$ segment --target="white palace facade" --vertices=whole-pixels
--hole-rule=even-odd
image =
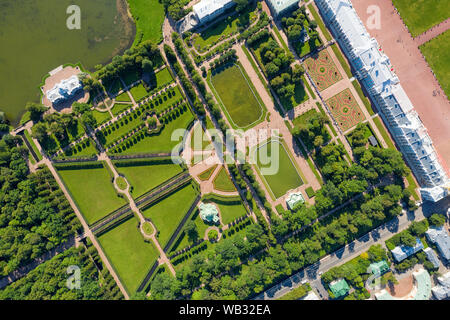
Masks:
[[[353,68],[356,77],[364,87],[379,110],[383,119],[412,170],[421,187],[421,194],[423,199],[435,202],[447,196],[449,192],[450,181],[438,160],[437,155],[426,129],[422,123],[410,100],[402,87],[398,78],[394,72],[388,57],[382,51],[375,38],[371,38],[349,0],[315,0],[318,7],[327,25],[331,29]]]

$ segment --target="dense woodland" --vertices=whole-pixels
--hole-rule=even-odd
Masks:
[[[96,255],[95,248],[89,252],[83,246],[79,248],[72,248],[58,255],[29,272],[25,277],[18,280],[4,289],[0,291],[0,299],[5,300],[87,300],[110,299],[122,299],[123,297],[113,278],[105,268],[103,272],[97,267],[102,265],[94,261],[100,259]],[[71,284],[76,284],[75,278],[69,279],[69,277],[74,275],[73,271],[68,274],[68,267],[75,266],[80,268],[80,276],[79,289],[68,290],[67,281],[69,280]]]
[[[67,240],[69,236],[73,236],[81,226],[67,200],[48,169],[42,169],[30,174],[25,158],[28,151],[22,143],[21,138],[5,135],[0,141],[0,208],[0,275],[4,276],[24,265]]]

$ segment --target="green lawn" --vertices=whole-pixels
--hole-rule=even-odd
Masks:
[[[447,97],[450,97],[450,34],[450,30],[447,31],[419,47],[420,49],[435,74]]]
[[[273,140],[276,150],[272,150],[272,145],[270,142],[262,145],[256,150],[253,152],[258,153],[253,155],[256,157],[258,167],[263,177],[266,181],[270,189],[270,190],[277,199],[286,194],[287,191],[301,186],[303,182],[298,171],[293,163],[293,161],[281,141]],[[262,159],[259,154],[267,155],[269,158],[269,163],[263,163]],[[268,173],[264,173],[260,170],[274,168],[273,172]],[[277,158],[276,152],[278,150],[278,156]]]
[[[236,189],[227,172],[225,168],[223,166],[219,171],[217,175],[215,177],[213,183],[215,189],[221,191],[227,192],[231,192],[236,191]]]
[[[169,71],[167,67],[166,67],[155,74],[156,80],[156,87],[159,87],[163,85],[168,84],[174,81],[172,76]]]
[[[211,226],[207,224],[201,219],[201,218],[199,214],[199,208],[195,209],[190,220],[194,221],[195,224],[197,229],[199,239],[204,238],[207,228]],[[185,248],[193,243],[188,237],[185,233],[181,233],[179,238],[176,241],[170,250],[170,252],[175,252],[184,248]]]
[[[444,0],[393,0],[392,2],[399,12],[404,22],[407,26],[413,37],[417,36],[439,23],[445,20],[449,17],[449,2]]]
[[[197,151],[202,151],[210,149],[206,147],[211,146],[211,142],[205,133],[204,133],[202,125],[198,122],[194,127],[191,135],[190,146],[192,150]]]
[[[130,89],[130,93],[131,93],[135,101],[137,102],[139,101],[148,95],[148,93],[146,89],[144,87],[142,83],[141,83],[136,86],[135,86]]]
[[[31,146],[33,150],[36,154],[38,158],[39,161],[42,160],[42,156],[37,147],[32,139],[32,138],[28,130],[24,130],[24,136],[27,140]]]
[[[325,26],[321,18],[313,5],[314,4],[310,4],[309,3],[308,8],[312,15],[314,19],[317,23],[320,29],[324,35],[327,41],[330,41],[332,38],[331,34]]]
[[[382,120],[378,117],[373,118],[373,120],[384,140],[388,146],[388,148],[395,149],[397,149],[396,148],[390,137],[388,133],[384,127],[382,123]]]
[[[143,165],[129,166],[120,166],[116,164],[121,162],[115,162],[118,172],[124,175],[133,188],[131,193],[134,198],[138,197],[161,184],[170,178],[183,171],[179,165],[173,164],[161,164]]]
[[[130,295],[136,292],[136,291],[154,263],[159,258],[159,253],[154,244],[145,242],[143,237],[138,228],[138,221],[133,217],[105,233],[98,238],[101,245],[123,284]]]
[[[115,98],[116,101],[121,102],[131,102],[131,98],[129,96],[127,91],[126,91],[122,93]]]
[[[142,214],[146,217],[151,219],[158,231],[158,240],[161,246],[164,247],[178,226],[197,195],[197,194],[192,185],[189,184],[184,187],[171,194],[149,207],[142,211]]]
[[[144,136],[139,140],[136,139],[136,142],[134,142],[134,138],[132,138],[134,144],[123,150],[124,143],[118,146],[117,149],[122,148],[119,154],[130,154],[153,153],[166,153],[171,152],[173,148],[179,144],[181,140],[172,141],[171,138],[173,132],[178,129],[183,128],[187,128],[190,123],[195,119],[190,109],[174,120],[165,125],[165,126],[160,133],[150,136]]]
[[[120,114],[126,110],[131,108],[132,106],[132,104],[121,104],[117,103],[115,104],[114,104],[111,110],[111,111],[115,117],[116,116]]]
[[[99,126],[104,123],[110,120],[111,118],[111,116],[109,112],[107,111],[101,112],[97,110],[93,110],[93,115],[96,120],[97,124],[97,126]]]
[[[102,130],[103,138],[99,139],[102,144],[106,146],[119,139],[125,134],[143,123],[140,117],[136,112],[140,110],[137,110],[130,114],[129,114],[115,122],[111,124]],[[96,133],[99,134],[99,132]]]
[[[367,110],[370,115],[374,115],[375,114],[371,105],[371,103],[369,99],[365,96],[359,83],[356,79],[352,81],[352,84],[357,92],[360,98],[363,102]]]
[[[150,40],[155,43],[159,43],[162,39],[162,25],[165,15],[163,4],[157,0],[128,0],[129,7],[136,23],[136,36],[133,45],[134,46],[138,45],[141,41]]]
[[[89,225],[102,218],[113,211],[127,203],[123,198],[119,198],[111,181],[111,177],[107,169],[105,167],[101,168],[58,170],[58,172],[86,220]]]
[[[183,98],[183,97],[180,90],[178,86],[176,86],[176,87],[162,94],[157,96],[150,101],[149,104],[153,111],[154,109],[157,113],[166,109],[173,104]]]
[[[245,71],[239,65],[233,65],[211,75],[209,80],[212,87],[213,91],[217,98],[221,103],[227,117],[235,128],[247,128],[254,124],[264,116],[264,108],[260,98],[256,90],[252,88],[248,82],[248,76],[246,76]]]
[[[241,217],[246,215],[247,213],[246,209],[242,203],[230,203],[220,202],[222,203],[217,203],[220,213],[223,225],[226,225]]]
[[[64,152],[64,156],[59,156],[56,158],[73,157],[90,157],[96,155],[98,151],[97,150],[95,146],[95,142],[91,139],[87,138],[82,141]]]
[[[216,169],[217,168],[217,164],[216,164],[204,171],[200,174],[198,176],[200,180],[205,181],[209,180],[211,176]]]

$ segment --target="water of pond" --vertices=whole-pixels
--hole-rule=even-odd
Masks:
[[[40,94],[39,86],[42,79],[47,73],[60,65],[67,63],[81,63],[87,69],[92,70],[96,64],[109,62],[114,55],[121,53],[132,44],[135,34],[135,28],[134,23],[127,13],[126,0],[0,0],[0,110],[4,111],[13,124],[17,124],[24,111],[25,104],[29,101],[39,102]],[[70,5],[76,5],[80,8],[81,20],[81,30],[69,30],[67,26],[67,19],[72,15],[65,12]]]

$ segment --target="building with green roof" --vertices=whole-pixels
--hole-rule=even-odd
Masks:
[[[199,205],[200,212],[200,216],[202,220],[208,223],[213,223],[215,224],[219,222],[219,213],[217,208],[214,204],[210,203],[202,203],[202,201]]]
[[[381,260],[381,261],[370,264],[369,268],[371,273],[375,275],[380,275],[388,271],[389,270],[389,266],[385,260]]]
[[[345,279],[341,278],[342,279],[336,280],[334,281],[329,284],[329,287],[335,298],[339,298],[348,294],[350,288]]]
[[[299,0],[267,0],[266,2],[269,6],[274,16],[277,17],[286,14],[288,11],[298,9],[299,7]]]

